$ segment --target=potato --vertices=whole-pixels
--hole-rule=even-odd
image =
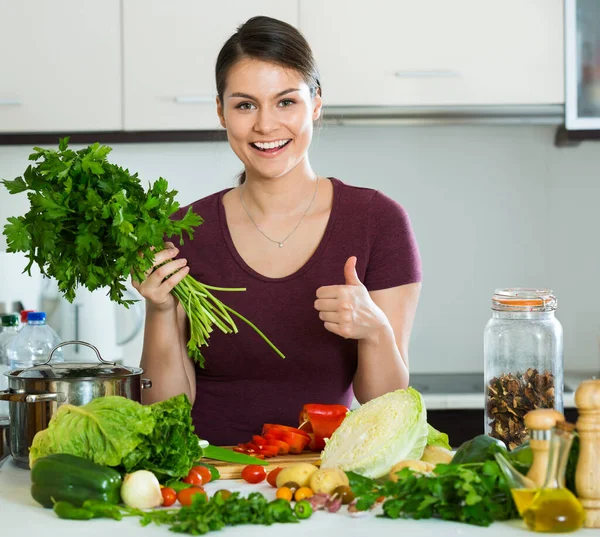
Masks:
[[[335,468],[322,468],[313,473],[310,480],[310,487],[315,494],[321,493],[330,494],[339,486],[349,486],[349,480],[344,471],[334,467]]]
[[[278,488],[291,481],[297,483],[300,487],[307,486],[312,475],[317,471],[317,467],[309,463],[296,463],[282,469],[277,476],[276,480],[276,484]]]
[[[449,450],[442,447],[436,446],[426,446],[422,457],[421,458],[422,461],[429,462],[434,464],[443,463],[445,464],[450,463],[453,457],[453,453]]]
[[[399,478],[396,474],[406,467],[410,468],[418,472],[425,473],[433,471],[435,467],[434,464],[427,462],[419,460],[404,460],[394,465],[390,471],[389,476],[390,480],[397,482]]]

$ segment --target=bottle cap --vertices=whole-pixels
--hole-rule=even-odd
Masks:
[[[16,314],[7,314],[1,316],[1,322],[2,326],[8,327],[9,326],[18,326],[19,320],[19,316]]]
[[[33,310],[25,310],[21,311],[21,322],[26,324],[28,316],[29,313],[35,311]]]
[[[44,312],[39,312],[31,311],[33,312],[29,312],[27,316],[27,320],[28,322],[33,321],[45,321],[46,319],[46,313]]]

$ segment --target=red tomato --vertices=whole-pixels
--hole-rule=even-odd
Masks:
[[[281,467],[278,467],[268,473],[267,480],[268,482],[272,487],[277,488],[276,481],[278,475],[282,469]]]
[[[262,482],[266,477],[266,472],[263,466],[255,465],[247,465],[242,471],[242,477],[246,482],[254,484]]]
[[[182,480],[185,483],[197,486],[199,486],[203,484],[203,479],[200,473],[197,472],[195,468],[192,468],[189,472],[187,476]]]
[[[212,478],[211,472],[210,471],[207,467],[203,466],[195,466],[191,469],[194,470],[201,476],[202,480],[202,484],[205,484],[210,482]]]
[[[174,489],[167,487],[165,487],[161,489],[161,493],[163,498],[163,502],[162,504],[163,506],[168,507],[174,504],[177,498],[177,494]]]
[[[203,488],[194,486],[181,490],[177,495],[177,498],[182,506],[191,506],[194,496],[198,494],[202,494],[206,496],[206,493]]]

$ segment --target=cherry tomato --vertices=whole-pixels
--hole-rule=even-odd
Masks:
[[[212,475],[210,471],[207,467],[203,466],[195,466],[191,469],[194,470],[200,475],[202,480],[202,484],[205,484],[210,482],[212,478]]]
[[[177,495],[177,498],[180,504],[184,506],[190,506],[192,503],[194,495],[203,494],[206,498],[206,493],[203,488],[194,486],[181,490]]]
[[[295,491],[294,495],[294,499],[298,502],[313,497],[314,494],[312,490],[308,487],[300,487],[299,489]]]
[[[290,488],[285,487],[281,487],[277,490],[276,494],[276,498],[291,501],[293,497],[293,493]]]
[[[162,506],[168,507],[174,504],[177,498],[177,494],[174,489],[167,487],[161,488],[161,492],[163,499]]]
[[[270,471],[267,477],[268,482],[272,487],[277,488],[276,481],[278,475],[282,469],[281,467],[278,467],[273,470]]]
[[[246,482],[254,484],[262,482],[266,477],[266,472],[263,466],[255,465],[247,465],[242,471],[242,477]]]
[[[182,480],[185,483],[197,486],[199,486],[203,484],[203,479],[200,473],[197,472],[195,468],[192,468],[189,472],[187,476]]]

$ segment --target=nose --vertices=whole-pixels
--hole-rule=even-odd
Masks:
[[[276,130],[277,126],[277,121],[276,116],[274,111],[267,107],[262,107],[264,108],[260,108],[256,117],[255,130],[264,133],[268,133]]]

